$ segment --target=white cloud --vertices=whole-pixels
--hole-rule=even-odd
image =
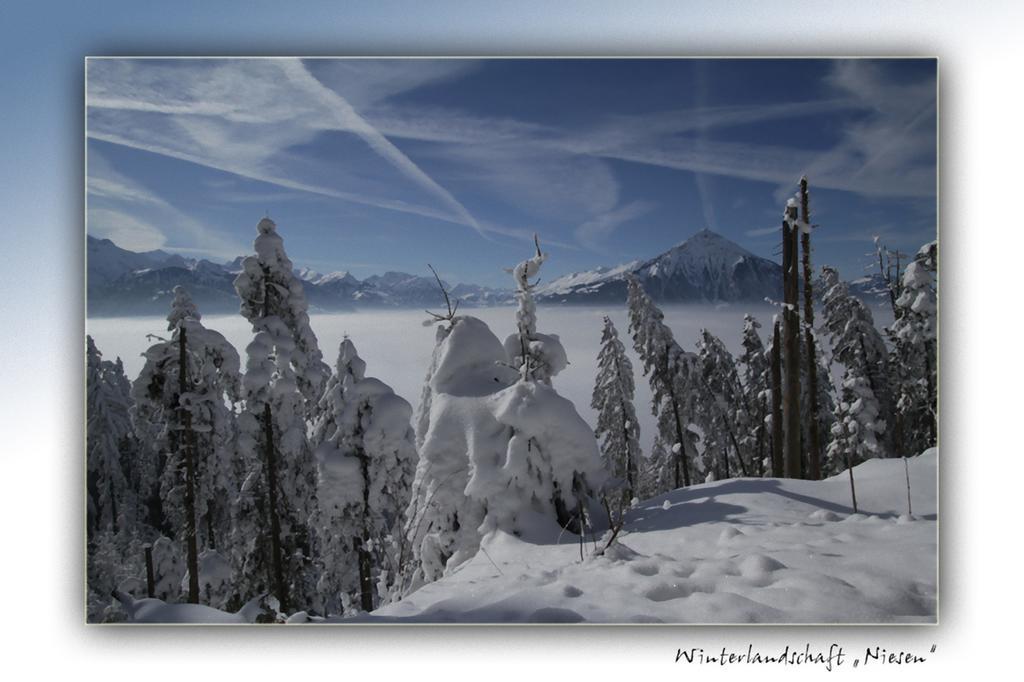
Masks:
[[[744,232],[744,235],[750,237],[755,237],[768,235],[776,233],[779,233],[781,239],[781,219],[779,226],[762,228],[748,230]]]
[[[90,208],[88,212],[88,230],[91,236],[109,239],[122,248],[133,251],[148,251],[162,248],[167,243],[167,238],[158,228],[131,215],[117,210],[98,208]]]
[[[583,223],[575,229],[574,234],[578,241],[586,247],[596,251],[603,251],[603,242],[620,226],[644,215],[654,208],[654,204],[646,201],[633,201],[597,216]]]
[[[174,251],[199,253],[212,257],[230,259],[248,250],[246,246],[184,213],[139,183],[117,172],[103,155],[94,150],[89,153],[87,186],[89,205],[87,230],[91,235],[107,237],[123,248],[131,250],[140,250],[126,244],[159,244],[141,250],[150,250],[161,247]],[[163,227],[158,229],[152,224],[157,218]]]
[[[362,138],[370,147],[408,178],[436,196],[463,221],[483,235],[484,230],[473,215],[451,193],[432,178],[357,112],[344,97],[323,85],[310,73],[299,59],[285,59],[277,62],[285,73],[289,81],[319,101],[332,116],[338,129],[351,131]]]
[[[934,81],[894,84],[871,62],[840,61],[827,81],[836,95],[813,101],[765,105],[705,106],[635,115],[605,115],[590,126],[573,129],[414,104],[395,96],[474,72],[481,62],[458,60],[89,60],[88,131],[90,137],[180,159],[287,189],[471,227],[481,233],[530,240],[533,231],[510,227],[506,222],[537,220],[539,224],[577,224],[575,239],[593,249],[638,203],[620,205],[621,189],[609,159],[694,172],[706,225],[717,226],[708,175],[716,175],[771,183],[788,196],[800,175],[807,172],[814,187],[842,190],[872,197],[930,197],[934,195]],[[839,144],[830,150],[721,141],[706,134],[713,129],[848,110],[858,112],[857,122],[848,125]],[[356,135],[374,154],[332,159],[304,153],[304,147],[326,131]],[[474,215],[450,189],[471,187],[490,202],[508,206],[516,217],[498,222]],[[90,192],[96,196],[125,195],[125,188],[90,180]],[[404,152],[392,140],[410,140]]]

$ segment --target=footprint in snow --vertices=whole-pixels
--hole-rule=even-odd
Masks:
[[[541,623],[577,623],[585,620],[580,614],[570,609],[551,607],[545,607],[535,611],[527,618],[528,622]]]
[[[660,571],[657,565],[650,563],[646,564],[639,564],[632,567],[632,572],[645,576],[651,576],[655,575]]]
[[[563,595],[568,598],[575,598],[580,597],[583,593],[583,591],[577,587],[573,585],[566,585],[563,589]]]
[[[721,531],[718,540],[718,544],[723,544],[728,542],[737,536],[744,534],[733,526],[730,525]]]
[[[683,598],[692,594],[693,589],[682,583],[661,583],[643,593],[646,598],[652,601],[660,602]]]

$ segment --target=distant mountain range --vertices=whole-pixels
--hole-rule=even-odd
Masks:
[[[168,310],[174,285],[185,285],[202,313],[233,313],[239,310],[239,300],[232,283],[242,268],[242,255],[228,263],[216,263],[203,259],[188,259],[159,250],[139,253],[122,249],[109,240],[87,237],[87,289],[88,315],[95,316],[163,315]],[[334,312],[365,308],[404,307],[437,307],[443,303],[435,278],[390,271],[361,280],[346,272],[321,273],[301,267],[294,272],[302,280],[311,311]],[[450,294],[471,306],[509,304],[514,300],[511,290],[496,289],[469,284],[459,284],[449,288]]]
[[[627,276],[636,275],[653,299],[667,303],[707,303],[762,302],[766,298],[782,300],[782,272],[780,264],[754,255],[729,239],[705,229],[655,258],[570,274],[537,286],[538,301],[552,305],[625,302]],[[173,286],[180,284],[187,287],[202,313],[234,313],[240,306],[232,282],[241,269],[242,255],[227,264],[191,259],[159,250],[140,253],[124,250],[107,239],[87,238],[87,277],[88,311],[90,316],[163,315],[169,307]],[[294,271],[301,280],[312,311],[333,312],[365,308],[438,307],[441,303],[437,282],[431,277],[391,271],[361,280],[345,271],[324,274],[303,267]],[[459,283],[448,290],[466,306],[507,305],[514,301],[513,291]],[[851,292],[867,300],[877,301],[884,286],[877,275],[860,278],[851,283]]]

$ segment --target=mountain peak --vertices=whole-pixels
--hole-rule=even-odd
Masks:
[[[603,267],[587,272],[568,275],[548,284],[538,292],[542,297],[555,300],[581,302],[625,299],[625,277],[631,273],[639,278],[648,292],[657,300],[673,302],[703,301],[707,302],[760,301],[766,296],[777,297],[781,282],[780,267],[776,263],[756,256],[726,237],[705,227],[660,255],[642,262],[633,262],[613,268]]]
[[[734,254],[738,256],[754,256],[749,251],[723,235],[705,227],[674,247],[669,251],[682,250],[709,255],[715,252],[722,254]]]

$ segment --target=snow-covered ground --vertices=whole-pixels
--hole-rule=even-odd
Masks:
[[[579,545],[566,538],[546,544],[528,544],[506,534],[493,534],[484,540],[485,549],[451,575],[420,589],[403,601],[378,610],[366,620],[450,622],[757,623],[828,623],[935,622],[937,575],[936,450],[909,459],[913,517],[906,516],[907,494],[903,460],[871,460],[855,468],[859,514],[853,514],[847,473],[818,482],[780,479],[734,479],[677,490],[644,502],[630,514],[619,544],[603,556],[594,556],[594,545],[588,542],[581,562]]]
[[[602,556],[595,555],[595,546],[588,538],[582,561],[576,536],[552,537],[542,542],[525,542],[499,531],[485,537],[482,550],[450,575],[419,589],[402,601],[343,623],[425,622],[526,623],[848,623],[935,622],[937,617],[937,450],[909,459],[913,517],[906,516],[907,494],[903,460],[871,460],[854,468],[860,514],[852,513],[847,472],[821,482],[780,479],[734,479],[677,490],[643,502],[631,512],[617,543]],[[244,613],[228,614],[204,607],[139,600],[135,619],[145,622],[249,622]]]

